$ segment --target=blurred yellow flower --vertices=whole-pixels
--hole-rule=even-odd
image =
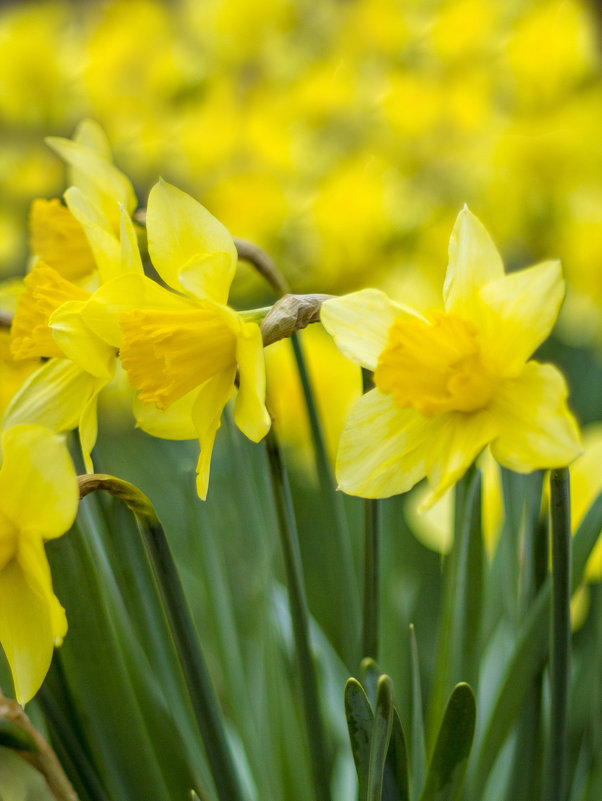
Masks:
[[[5,432],[2,439],[3,457],[0,473],[0,631],[0,641],[12,673],[17,700],[23,705],[32,698],[40,687],[49,668],[54,647],[60,645],[67,631],[65,612],[53,592],[50,571],[44,550],[44,541],[61,536],[71,527],[75,518],[79,497],[76,475],[63,439],[42,427],[31,425],[18,425]]]
[[[548,262],[505,276],[502,259],[482,224],[465,208],[458,216],[450,241],[448,269],[444,286],[444,309],[425,317],[388,299],[381,291],[365,290],[323,303],[321,320],[343,354],[374,372],[375,388],[360,399],[349,417],[340,442],[337,463],[338,486],[347,493],[369,497],[384,497],[407,491],[426,475],[433,491],[427,503],[434,503],[462,474],[488,443],[497,462],[518,472],[569,464],[580,452],[578,427],[566,404],[567,386],[555,367],[529,360],[529,356],[547,337],[557,317],[564,291],[559,262]]]
[[[149,251],[154,266],[165,283],[181,294],[174,293],[142,275],[130,274],[116,278],[99,289],[87,303],[82,317],[96,333],[112,346],[119,348],[121,361],[138,396],[134,409],[138,425],[152,435],[172,439],[199,438],[201,449],[197,470],[197,492],[203,500],[207,494],[211,454],[222,411],[233,393],[238,370],[239,386],[234,409],[234,419],[238,427],[253,441],[258,441],[268,432],[270,421],[265,405],[265,371],[261,333],[257,322],[245,322],[244,317],[225,305],[237,262],[237,252],[232,238],[224,226],[193,198],[162,180],[150,191],[146,217]]]

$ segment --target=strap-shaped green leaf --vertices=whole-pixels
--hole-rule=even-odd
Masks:
[[[408,769],[408,755],[404,732],[397,710],[393,709],[393,722],[390,741],[385,765],[382,797],[383,801],[409,801],[410,797]]]
[[[420,801],[454,801],[459,797],[473,741],[476,719],[476,703],[473,691],[468,684],[461,683],[454,688],[446,706],[434,749]]]
[[[364,690],[359,682],[353,678],[349,678],[345,687],[345,711],[352,753],[358,777],[359,797],[363,801],[366,797],[368,781],[370,758],[370,745],[372,734],[374,716],[368,699]]]
[[[394,710],[393,705],[393,685],[389,676],[382,675],[378,681],[370,751],[368,783],[367,801],[382,801],[384,769],[392,731]]]

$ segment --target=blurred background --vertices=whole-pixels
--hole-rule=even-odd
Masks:
[[[95,118],[110,136],[117,165],[134,180],[141,206],[159,174],[194,195],[236,235],[253,240],[272,255],[295,291],[339,293],[377,284],[402,302],[428,309],[440,302],[449,235],[458,211],[466,202],[492,234],[509,270],[549,258],[561,258],[569,289],[554,343],[543,354],[561,364],[572,386],[573,403],[582,424],[602,417],[602,138],[601,28],[599,4],[582,0],[328,0],[266,0],[260,6],[240,0],[118,0],[114,2],[8,2],[0,6],[0,277],[23,274],[28,260],[27,218],[32,198],[60,196],[65,186],[64,166],[43,142],[46,135],[70,136],[83,117]],[[320,330],[308,334],[320,396],[341,401],[328,403],[325,425],[331,452],[350,403],[360,392],[358,375],[348,369]],[[289,386],[284,399],[272,399],[289,437],[303,443],[308,432],[287,409],[296,408],[299,393],[288,349],[277,344],[266,351],[270,370]],[[272,300],[252,270],[242,264],[234,288],[234,303],[248,308]]]

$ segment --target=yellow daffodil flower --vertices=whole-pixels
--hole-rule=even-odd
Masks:
[[[181,295],[165,289],[150,279],[138,274],[123,275],[110,281],[94,293],[83,312],[84,322],[109,344],[120,350],[121,361],[138,396],[134,409],[139,427],[152,435],[172,439],[199,438],[201,449],[197,470],[197,488],[199,496],[204,499],[207,493],[211,453],[223,409],[234,392],[237,373],[239,386],[234,409],[234,421],[251,441],[258,441],[268,432],[270,421],[265,405],[265,371],[261,332],[256,322],[249,322],[225,304],[237,262],[237,252],[232,238],[224,226],[193,198],[162,180],[150,191],[146,218],[149,254],[162,280]]]
[[[99,392],[112,380],[116,365],[116,349],[104,341],[87,326],[81,314],[91,294],[39,258],[25,279],[25,288],[19,297],[12,327],[12,354],[17,359],[44,358],[48,360],[26,380],[10,402],[3,418],[4,428],[20,423],[37,423],[58,432],[78,428],[85,467],[89,472],[93,469],[90,454],[97,437],[97,401]],[[65,193],[71,224],[81,225],[98,270],[101,283],[122,274],[132,272],[142,274],[142,265],[135,231],[129,213],[137,203],[130,182],[110,161],[110,150],[103,132],[94,122],[84,120],[73,140],[53,139],[49,142],[70,164],[74,184]]]
[[[364,290],[323,303],[321,320],[343,353],[374,373],[375,388],[358,400],[347,421],[339,446],[336,471],[341,490],[365,497],[385,497],[407,491],[426,475],[433,490],[426,505],[433,503],[458,480],[487,444],[496,461],[517,473],[566,465],[580,455],[579,430],[566,404],[567,386],[557,368],[528,359],[547,337],[557,317],[564,292],[559,262],[546,262],[506,276],[499,253],[483,225],[465,208],[458,216],[450,239],[448,268],[444,286],[444,309],[425,316],[394,302],[378,290]]]
[[[76,515],[79,496],[75,471],[62,438],[41,427],[32,425],[18,425],[5,432],[2,439],[3,459],[0,471],[0,613],[0,641],[12,673],[17,700],[23,705],[35,695],[48,671],[54,647],[60,645],[67,631],[67,622],[64,610],[53,592],[50,570],[44,550],[44,541],[61,536],[72,526]]]

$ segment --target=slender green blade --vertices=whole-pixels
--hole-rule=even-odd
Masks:
[[[412,772],[411,770],[413,795],[417,796],[424,783],[426,772],[426,753],[421,684],[418,651],[413,623],[410,627],[411,649],[412,695],[412,737],[411,742]]]
[[[384,674],[380,678],[378,683],[370,749],[368,782],[367,801],[382,801],[385,762],[387,757],[393,724],[394,709],[393,704],[393,687],[391,679]]]
[[[365,799],[367,794],[370,760],[370,748],[374,717],[370,703],[362,686],[356,679],[350,678],[347,682],[345,688],[345,711],[352,753],[358,778],[359,794],[359,799]]]
[[[550,660],[551,715],[550,742],[547,764],[547,797],[552,801],[565,801],[567,780],[568,718],[568,705],[571,653],[571,632],[570,609],[571,587],[571,537],[569,468],[551,471],[550,480],[550,506],[552,545],[552,634]]]
[[[420,801],[454,801],[459,798],[473,741],[476,721],[476,703],[473,691],[468,684],[461,683],[455,687],[448,701],[437,738]]]
[[[393,712],[393,721],[390,741],[385,765],[382,801],[409,801],[410,795],[408,768],[408,754],[404,731],[396,708]]]
[[[471,797],[481,798],[496,759],[509,733],[527,692],[534,678],[544,663],[548,652],[550,632],[549,620],[551,605],[551,582],[548,578],[534,602],[523,623],[500,684],[500,688],[483,727],[483,732],[478,745],[475,769],[470,781]],[[590,554],[596,543],[602,529],[602,493],[600,493],[587,512],[573,537],[572,586],[573,591],[579,586]]]

